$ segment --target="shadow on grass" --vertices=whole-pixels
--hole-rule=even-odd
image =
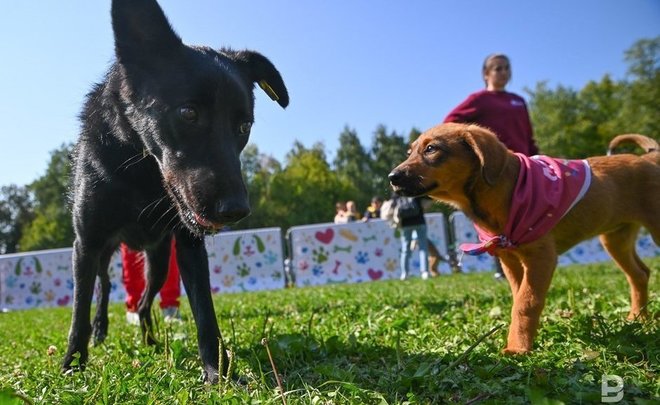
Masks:
[[[515,376],[522,378],[526,374],[520,367],[501,362],[500,356],[481,352],[473,352],[466,356],[462,353],[441,355],[432,353],[410,354],[398,348],[377,344],[361,343],[352,338],[344,339],[334,335],[322,341],[302,333],[273,335],[269,338],[268,345],[278,372],[282,376],[285,391],[305,392],[314,387],[325,392],[340,390],[345,398],[362,403],[378,402],[379,397],[390,403],[397,403],[405,400],[426,403],[466,402],[505,397],[500,378]],[[266,376],[266,383],[276,386],[276,382],[265,347],[260,344],[238,355],[246,358],[252,369]],[[510,398],[515,398],[518,394],[520,402],[526,399],[526,388],[522,386],[505,394]]]

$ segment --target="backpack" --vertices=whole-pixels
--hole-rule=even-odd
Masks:
[[[417,217],[421,214],[421,210],[419,204],[411,197],[401,197],[397,199],[396,207],[395,207],[393,219],[396,224],[400,224],[402,220]]]

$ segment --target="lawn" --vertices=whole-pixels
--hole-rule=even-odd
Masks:
[[[216,403],[283,404],[267,349],[281,377],[287,404],[600,403],[602,375],[618,375],[625,381],[623,403],[656,403],[660,398],[660,321],[625,322],[628,306],[628,286],[622,273],[610,263],[561,268],[556,273],[547,302],[535,352],[529,356],[505,357],[500,354],[505,342],[511,300],[508,284],[494,281],[491,274],[468,274],[444,276],[430,280],[386,281],[359,284],[301,288],[267,292],[215,295],[215,305],[224,339],[234,353],[234,378],[225,384],[213,386],[202,384],[194,328],[187,303],[182,306],[183,322],[178,324],[157,323],[158,346],[143,346],[137,328],[125,323],[123,304],[111,305],[109,337],[103,345],[91,348],[87,371],[64,376],[58,367],[64,353],[71,312],[66,308],[17,311],[0,315],[0,404],[28,402],[50,404],[86,403],[185,404]],[[659,257],[647,261],[653,271],[650,311],[660,313]]]

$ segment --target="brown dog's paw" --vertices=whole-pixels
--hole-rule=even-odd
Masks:
[[[648,312],[647,310],[642,310],[641,312],[635,313],[631,311],[628,315],[627,318],[628,321],[642,321],[651,320],[652,318]],[[656,313],[656,319],[657,317],[658,313],[657,315]]]
[[[502,354],[510,356],[517,355],[525,355],[530,353],[531,351],[530,349],[516,348],[506,348],[502,350]]]

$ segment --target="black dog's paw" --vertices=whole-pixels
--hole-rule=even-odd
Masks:
[[[93,332],[92,330],[93,344],[96,346],[102,344],[105,340],[107,336],[108,324],[107,320],[104,322],[95,320],[93,324]]]
[[[142,321],[141,323],[142,339],[144,344],[151,346],[158,345],[158,340],[156,340],[152,327],[149,325],[147,325],[145,321]]]
[[[84,371],[86,366],[87,354],[82,354],[77,351],[72,353],[68,352],[64,357],[61,368],[63,374],[68,374],[79,371]]]
[[[212,366],[206,366],[205,365],[202,373],[202,378],[205,383],[212,384],[218,384],[219,382],[219,378],[220,376],[217,368]]]

